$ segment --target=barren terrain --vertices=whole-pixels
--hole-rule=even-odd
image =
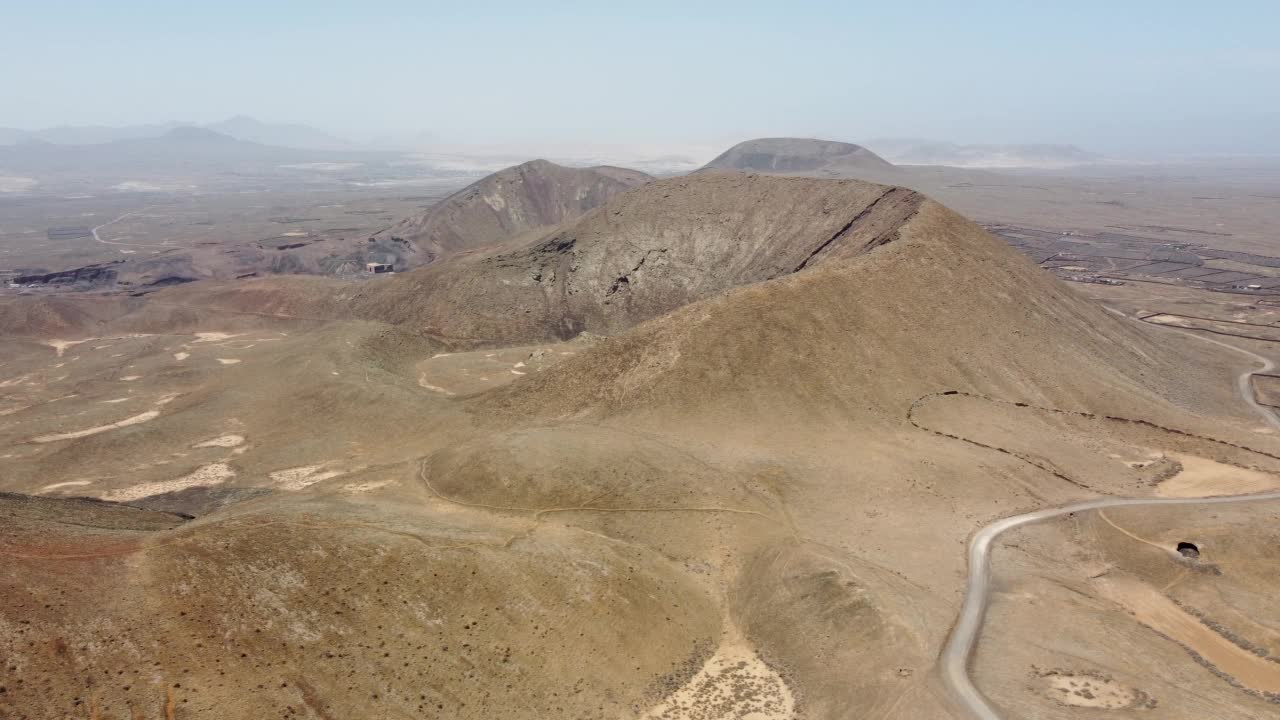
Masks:
[[[1226,338],[1234,324],[1271,325],[1266,299],[1189,283],[1069,284],[974,223],[918,192],[850,180],[708,172],[644,184],[580,215],[388,278],[268,277],[200,281],[130,293],[44,292],[0,297],[0,717],[583,717],[721,719],[969,717],[938,671],[970,578],[965,545],[977,530],[1003,517],[1103,497],[1191,498],[1280,488],[1280,433],[1239,396],[1238,377],[1260,367],[1250,357],[1192,334],[1269,356],[1274,344],[1261,332]],[[993,550],[990,606],[968,671],[977,689],[1007,717],[1263,717],[1276,711],[1273,527],[1276,501],[1081,512],[1008,531]],[[1265,375],[1246,386],[1270,403]]]

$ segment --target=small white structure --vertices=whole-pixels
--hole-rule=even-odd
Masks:
[[[375,262],[368,262],[366,265],[366,271],[370,273],[385,273],[392,272],[393,268],[392,264]]]

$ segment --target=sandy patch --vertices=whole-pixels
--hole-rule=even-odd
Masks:
[[[344,471],[324,471],[323,469],[328,463],[316,464],[318,465],[303,466],[271,472],[269,478],[280,485],[281,489],[288,490],[299,490],[316,483],[345,474]]]
[[[438,392],[454,395],[467,395],[519,380],[523,376],[544,370],[565,357],[561,350],[565,347],[574,347],[584,344],[586,340],[573,340],[577,345],[560,344],[547,346],[535,345],[512,347],[497,351],[479,351],[455,353],[438,353],[416,364],[419,386]]]
[[[62,357],[67,348],[89,341],[87,340],[68,340],[52,339],[43,342],[55,350],[56,357]]]
[[[735,629],[729,628],[718,650],[692,679],[643,716],[644,720],[781,720],[795,718],[795,703],[793,695],[783,679],[763,662]]]
[[[119,502],[128,502],[163,493],[179,491],[190,487],[219,485],[236,476],[236,472],[226,463],[215,463],[200,467],[191,473],[178,479],[141,484],[126,488],[111,491],[100,496],[104,500]]]
[[[240,446],[246,441],[242,435],[228,434],[198,443],[191,446],[194,448],[231,448]]]
[[[88,485],[92,484],[92,481],[86,480],[79,480],[75,481],[68,481],[50,484],[41,488],[39,492],[43,493],[66,487],[75,487]]]
[[[0,193],[23,193],[30,190],[40,183],[37,179],[23,176],[18,176],[0,175]]]
[[[390,485],[396,482],[393,478],[388,480],[364,482],[346,485],[341,488],[342,492],[353,494],[360,494],[370,492]]]
[[[193,342],[197,343],[208,342],[215,342],[230,339],[235,337],[239,337],[244,334],[231,334],[223,332],[198,332],[194,334],[196,338]]]
[[[1280,664],[1274,663],[1245,650],[1213,630],[1151,586],[1135,578],[1119,576],[1110,576],[1096,580],[1102,595],[1125,608],[1141,623],[1189,649],[1214,668],[1231,677],[1245,687],[1261,692],[1280,693]]]
[[[16,406],[0,409],[0,416],[10,415],[30,407],[29,405],[22,405],[20,406]]]
[[[101,404],[114,404],[127,401],[131,398],[125,397],[111,399],[100,401]]]
[[[112,189],[123,192],[153,192],[165,190],[166,186],[159,184],[143,181],[126,181],[111,186]]]
[[[1045,692],[1047,697],[1061,704],[1074,707],[1093,708],[1110,710],[1123,709],[1150,708],[1155,706],[1153,700],[1143,691],[1127,687],[1106,676],[1092,673],[1069,673],[1057,671],[1040,674],[1046,685]]]
[[[131,382],[139,379],[143,376],[137,375],[130,375],[128,376],[124,376],[118,379],[125,382]]]
[[[109,424],[67,433],[44,435],[33,438],[31,442],[42,443],[81,438],[120,428],[147,422],[159,416],[159,411],[152,410]]]
[[[173,356],[176,361],[182,361],[190,357],[190,354],[186,352],[176,352]]]
[[[1260,492],[1280,487],[1280,477],[1262,472],[1228,465],[1196,456],[1174,453],[1169,454],[1182,465],[1184,470],[1157,485],[1156,494],[1163,497],[1197,497]]]
[[[217,358],[219,363],[225,365],[231,365],[240,363],[242,361],[240,359],[228,358]]]
[[[422,387],[431,391],[451,396],[455,394],[455,393],[447,389],[427,382],[425,374],[420,374],[418,380],[418,384]]]

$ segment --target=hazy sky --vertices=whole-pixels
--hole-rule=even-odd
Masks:
[[[1280,151],[1280,1],[1181,0],[877,2],[666,2],[412,1],[310,2],[221,0],[217,2],[0,0],[0,126],[33,128],[61,124],[131,124],[177,120],[208,122],[239,114],[336,130],[416,129],[461,142],[706,142],[785,134],[856,140],[880,136],[937,138],[966,142],[1070,142],[1106,152]]]

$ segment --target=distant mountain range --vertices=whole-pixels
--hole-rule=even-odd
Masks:
[[[29,139],[0,148],[0,161],[9,170],[47,171],[65,163],[67,170],[78,170],[87,173],[98,170],[136,168],[151,171],[180,168],[185,169],[205,168],[205,164],[221,167],[243,162],[271,164],[316,162],[331,159],[363,159],[368,153],[321,151],[282,146],[241,139],[208,127],[190,126],[176,126],[154,136],[128,137],[96,143],[55,143],[41,139]]]
[[[935,165],[966,168],[1058,168],[1092,164],[1105,161],[1105,157],[1070,144],[966,144],[910,138],[882,138],[862,143],[889,161],[899,165]]]
[[[117,141],[159,138],[175,130],[185,128],[210,130],[239,140],[278,147],[320,150],[353,150],[362,149],[361,145],[306,125],[265,123],[246,116],[236,116],[216,123],[200,124],[177,122],[116,127],[100,126],[63,126],[34,130],[0,128],[0,145],[38,144],[83,145],[103,144]]]
[[[131,137],[104,142],[76,144],[55,143],[40,139],[26,139],[14,144],[0,144],[0,194],[78,194],[114,191],[201,192],[254,189],[368,186],[372,183],[398,184],[448,176],[427,166],[406,161],[403,153],[357,149],[320,149],[288,147],[241,139],[207,127],[179,125],[156,136]]]

